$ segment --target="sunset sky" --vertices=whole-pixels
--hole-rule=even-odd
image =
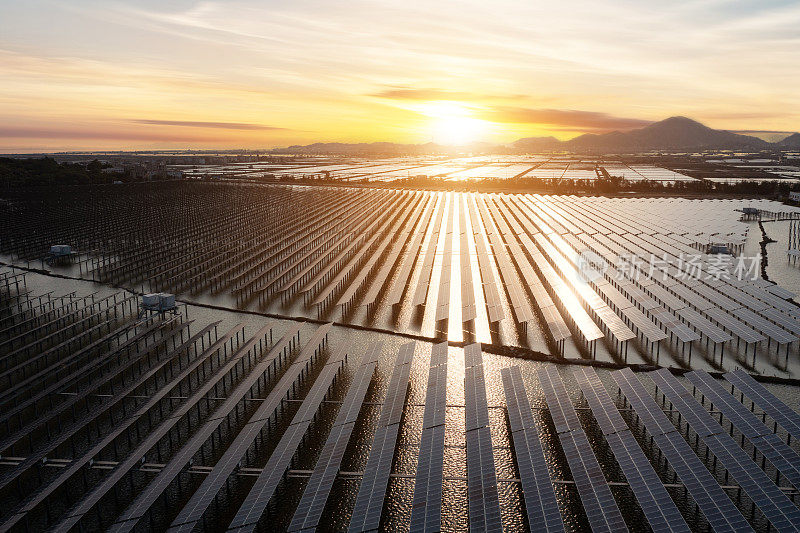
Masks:
[[[472,141],[509,142],[524,136],[553,135],[563,139],[582,133],[636,128],[673,115],[684,115],[723,129],[797,131],[800,126],[800,3],[794,1],[744,0],[651,1],[647,0],[575,1],[506,0],[405,2],[356,0],[344,2],[251,0],[238,2],[73,0],[66,2],[0,0],[0,151],[181,148],[265,148],[321,141],[465,142]]]

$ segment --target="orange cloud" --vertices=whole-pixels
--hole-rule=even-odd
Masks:
[[[494,107],[485,112],[482,117],[486,120],[501,123],[537,124],[551,126],[551,130],[562,131],[586,130],[597,131],[630,130],[650,125],[653,121],[634,118],[618,117],[606,113],[575,110],[545,109],[536,109],[513,107]]]

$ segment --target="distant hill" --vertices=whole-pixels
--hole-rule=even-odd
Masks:
[[[795,133],[774,144],[786,149],[800,149],[800,133]]]
[[[503,152],[520,153],[545,151],[567,151],[581,153],[634,153],[650,151],[748,150],[789,149],[800,149],[800,133],[796,133],[774,144],[754,136],[713,129],[691,119],[677,116],[669,118],[638,129],[622,132],[618,131],[602,134],[585,134],[566,141],[560,141],[554,137],[533,137],[523,138],[505,146],[482,143],[454,148],[433,143],[419,144],[399,144],[386,142],[366,143],[318,143],[271,150],[275,153],[316,154],[329,154],[353,156],[451,154],[456,151],[478,153],[499,153]]]
[[[563,150],[563,143],[554,137],[550,136],[548,137],[533,137],[523,138],[513,142],[511,145],[515,151],[530,152],[542,151]]]
[[[639,129],[623,132],[613,132],[605,134],[586,134],[565,142],[564,146],[573,151],[636,152],[655,150],[703,150],[746,149],[768,149],[772,144],[758,138],[710,128],[700,123],[685,117],[672,117]]]

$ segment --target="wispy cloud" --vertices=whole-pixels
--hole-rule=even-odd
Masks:
[[[175,3],[152,0],[76,0],[60,3],[49,0],[10,2],[0,18],[0,79],[0,125],[32,128],[32,124],[68,129],[80,121],[122,123],[135,116],[159,122],[126,122],[127,127],[161,135],[212,135],[238,142],[248,137],[253,144],[279,138],[301,143],[317,136],[333,140],[418,142],[430,137],[431,121],[416,111],[425,101],[458,101],[475,115],[502,125],[489,131],[493,141],[508,142],[519,136],[557,132],[572,133],[631,129],[671,115],[686,115],[721,129],[800,130],[800,69],[800,4],[786,0],[696,0],[675,3],[665,10],[657,0],[565,0],[547,3],[521,0],[425,0],[401,3],[390,0],[259,2],[252,0],[183,0]]]
[[[483,114],[483,118],[494,122],[505,123],[519,123],[551,126],[555,129],[561,131],[572,131],[583,130],[600,131],[627,130],[639,128],[649,125],[653,121],[634,118],[619,117],[604,113],[588,111],[552,109],[535,109],[515,107],[496,107],[490,109]]]
[[[504,100],[525,98],[525,96],[516,94],[510,95],[484,94],[433,88],[417,88],[398,86],[400,87],[392,87],[376,92],[368,94],[369,96],[388,99],[399,100],[436,101],[460,101],[469,102],[477,100]]]
[[[273,126],[249,123],[226,122],[193,121],[171,120],[147,119],[135,119],[130,122],[141,124],[163,126],[171,126],[197,128],[228,129],[237,130],[284,130],[287,129]]]
[[[123,129],[96,127],[37,127],[15,126],[1,126],[0,131],[0,138],[43,139],[80,140],[103,140],[165,142],[201,142],[214,141],[215,137],[208,135],[190,135],[179,133],[162,133],[139,129]]]
[[[391,99],[402,100],[461,100],[470,99],[473,97],[469,93],[436,89],[428,89],[422,88],[418,89],[410,88],[392,88],[370,94],[369,96]]]

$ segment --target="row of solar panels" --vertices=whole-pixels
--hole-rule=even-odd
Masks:
[[[242,329],[239,325],[214,343],[143,406],[38,492],[0,526],[4,530],[22,522],[27,512],[42,503],[135,422],[159,405],[160,399],[211,357],[221,361],[210,377],[150,433],[52,528],[65,532],[76,526],[141,463],[142,458],[172,432],[230,372],[250,366],[241,381],[232,382],[227,397],[206,417],[142,491],[138,493],[109,528],[117,532],[134,529],[220,427],[263,376],[272,375],[275,382],[172,522],[170,530],[190,531],[202,527],[205,514],[231,475],[235,475],[249,449],[326,345],[330,324],[319,327],[300,353],[288,360],[301,326],[292,327],[265,353],[255,351],[270,334],[268,325],[233,350],[232,338]],[[773,525],[782,530],[800,529],[800,512],[779,487],[749,455],[667,370],[648,374],[709,449]],[[714,529],[720,531],[746,530],[749,525],[672,422],[629,369],[610,374]],[[590,408],[650,526],[657,531],[685,530],[689,528],[593,368],[579,367],[573,372]],[[537,374],[589,524],[598,531],[615,531],[627,527],[556,367],[548,365]],[[465,420],[469,517],[472,530],[503,530],[480,344],[471,344],[464,349]],[[400,347],[390,378],[350,524],[351,531],[379,530],[402,421],[415,345],[410,343]],[[519,368],[512,367],[501,372],[513,445],[529,522],[555,531],[564,529],[532,413]],[[411,521],[414,530],[433,531],[441,527],[447,369],[447,344],[433,346]],[[231,522],[231,530],[247,531],[256,529],[323,401],[327,396],[345,360],[346,350],[341,348],[329,356]],[[290,530],[303,531],[317,529],[381,352],[381,344],[373,344],[356,367],[354,377],[291,522]],[[800,490],[800,456],[705,372],[691,372],[688,378],[792,486]],[[739,371],[724,376],[795,438],[800,438],[800,417],[746,373]],[[177,348],[178,352],[209,330],[205,329]],[[3,476],[2,486],[9,486],[14,477]],[[25,468],[42,458],[29,457]]]
[[[619,389],[640,419],[656,445],[688,491],[714,531],[746,531],[752,528],[725,491],[682,435],[681,430],[657,403],[629,368],[611,373]],[[771,478],[668,370],[663,369],[649,374],[661,391],[769,522],[780,531],[800,531],[800,510]],[[655,531],[688,531],[689,527],[595,371],[588,367],[577,367],[574,376],[650,527]],[[619,531],[627,528],[556,367],[546,367],[537,373],[553,421],[589,523],[593,531]],[[557,507],[552,506],[552,490],[541,478],[546,469],[540,446],[535,439],[535,428],[521,374],[517,366],[502,371],[516,458],[523,484],[526,509],[531,524],[547,524],[542,530],[559,531],[563,529]],[[705,371],[687,373],[689,380],[772,465],[795,489],[800,489],[800,455]],[[771,395],[764,387],[743,371],[736,371],[725,376],[794,436],[799,428],[800,415]]]
[[[536,214],[530,215],[544,235],[537,235],[537,243],[554,265],[561,265],[560,272],[566,275],[574,274],[573,267],[564,261],[587,247],[600,256],[607,264],[616,265],[620,257],[636,255],[642,275],[608,269],[604,277],[591,281],[594,288],[637,333],[650,343],[664,339],[662,327],[683,342],[690,342],[700,337],[675,318],[672,312],[714,343],[723,343],[734,337],[751,345],[766,340],[779,346],[788,346],[798,340],[794,333],[800,330],[799,314],[796,308],[768,289],[775,286],[760,280],[741,280],[727,273],[720,279],[688,279],[686,260],[680,257],[699,252],[680,242],[677,235],[663,235],[646,220],[621,212],[611,212],[591,204],[591,214],[587,203],[563,198],[537,197],[535,201]],[[712,274],[711,258],[703,256],[696,267],[703,276]],[[650,263],[653,257],[666,257],[665,268]],[[631,220],[628,229],[618,228],[611,221]],[[625,329],[609,323],[612,339]],[[530,199],[510,197],[507,202],[525,204]],[[672,311],[667,317],[660,311],[662,304]],[[585,303],[595,309],[596,304],[591,303],[593,295],[589,294]],[[599,314],[601,322],[614,316]],[[581,225],[568,230],[565,225],[574,226],[571,220]]]

